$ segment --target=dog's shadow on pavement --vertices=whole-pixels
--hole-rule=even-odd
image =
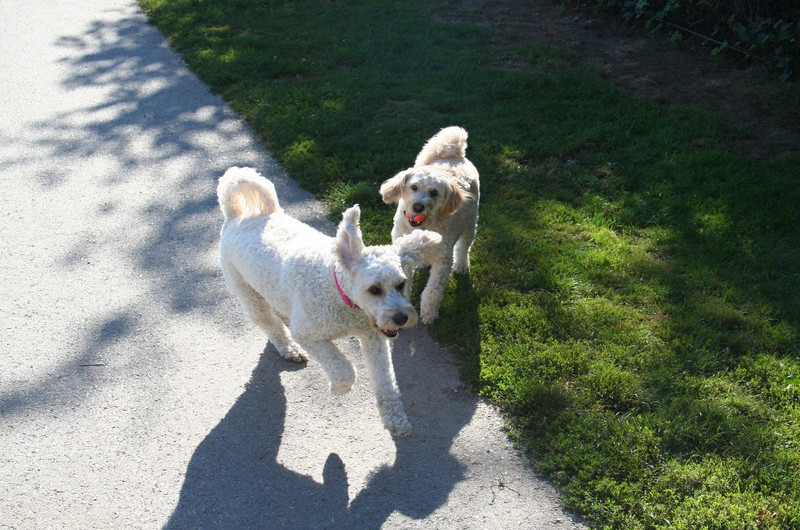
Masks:
[[[244,392],[226,415],[198,446],[189,463],[178,503],[165,529],[199,528],[380,528],[395,511],[414,519],[423,519],[445,503],[454,486],[465,477],[464,467],[450,452],[453,441],[475,412],[477,399],[453,386],[453,378],[443,377],[442,368],[451,369],[439,351],[414,352],[414,341],[398,343],[394,350],[395,369],[409,416],[415,428],[410,437],[394,438],[396,453],[393,465],[381,467],[370,476],[366,486],[349,500],[347,465],[337,453],[329,453],[324,466],[321,485],[310,477],[285,468],[277,459],[285,423],[287,403],[280,377],[281,371],[306,369],[281,359],[271,344],[264,352]]]
[[[320,485],[311,478],[289,470],[277,462],[286,411],[286,400],[280,380],[280,370],[303,369],[302,365],[294,365],[282,360],[270,345],[262,355],[245,391],[218,425],[208,434],[195,451],[189,464],[177,507],[165,528],[271,528],[284,526],[309,528],[324,527],[344,517],[347,507],[347,479],[341,459],[335,454],[330,455],[324,471],[324,483]]]

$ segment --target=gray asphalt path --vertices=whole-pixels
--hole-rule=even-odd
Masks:
[[[274,181],[286,209],[332,234],[333,228],[319,205],[284,174],[237,117],[186,69],[132,2],[120,0],[3,0],[0,4],[0,215],[0,346],[0,528],[62,528],[574,528],[582,526],[561,508],[555,491],[524,465],[501,430],[502,421],[492,408],[463,390],[451,359],[418,328],[395,342],[396,372],[414,433],[396,441],[382,428],[359,356],[354,353],[361,377],[351,395],[333,399],[318,365],[298,366],[280,359],[225,289],[216,258],[221,217],[215,199],[215,181],[229,165],[253,165]],[[355,342],[344,339],[341,346],[355,353]]]

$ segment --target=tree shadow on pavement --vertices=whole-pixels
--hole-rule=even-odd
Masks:
[[[163,44],[163,37],[130,7],[119,20],[94,20],[83,32],[56,37],[54,44],[58,57],[57,79],[61,86],[63,103],[40,119],[26,120],[8,141],[17,146],[0,164],[0,170],[17,175],[30,203],[53,203],[56,213],[36,221],[38,231],[28,237],[47,250],[30,256],[55,272],[25,292],[28,297],[15,311],[21,316],[40,299],[53,296],[45,287],[55,278],[74,276],[80,280],[66,286],[63,299],[75,300],[74,306],[64,303],[65,316],[73,321],[72,334],[59,341],[57,351],[35,353],[53,357],[52,368],[34,378],[27,378],[0,396],[0,410],[7,414],[83,399],[86,387],[101,384],[127,370],[140,370],[145,361],[135,355],[144,341],[153,358],[168,359],[169,350],[157,346],[164,327],[177,315],[197,314],[220,322],[229,302],[217,263],[201,257],[214,254],[222,218],[215,197],[216,180],[231,163],[263,165],[268,156],[254,144],[238,117],[186,70],[178,57]],[[101,277],[105,287],[90,304],[85,304],[84,287]],[[136,283],[147,290],[146,296],[134,296]],[[25,319],[17,316],[17,328],[28,327]],[[91,307],[83,316],[74,308]]]

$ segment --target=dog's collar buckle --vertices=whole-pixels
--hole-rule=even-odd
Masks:
[[[351,300],[343,291],[341,287],[337,277],[335,265],[334,264],[333,270],[333,274],[335,283],[338,291],[342,299],[348,307],[356,309],[360,309],[360,307]]]

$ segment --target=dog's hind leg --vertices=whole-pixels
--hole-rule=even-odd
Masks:
[[[225,277],[229,287],[242,303],[250,319],[257,325],[266,332],[268,337],[283,358],[296,362],[304,362],[308,360],[308,354],[293,340],[289,330],[281,319],[261,295],[246,283],[237,270],[230,266],[223,269]]]
[[[373,389],[377,400],[377,404],[384,426],[395,435],[401,436],[410,432],[411,425],[407,418],[403,408],[400,392],[396,382],[392,360],[389,341],[374,334],[360,338],[362,349],[367,370],[373,385]]]
[[[348,393],[356,381],[356,371],[351,361],[336,347],[332,341],[326,340],[311,340],[305,339],[301,336],[297,340],[314,360],[318,362],[328,376],[330,383],[330,391],[332,395],[339,396]]]
[[[308,360],[308,354],[293,340],[289,330],[284,323],[266,302],[256,293],[261,300],[262,304],[255,304],[247,310],[252,320],[265,331],[282,357],[295,362],[304,362]]]

